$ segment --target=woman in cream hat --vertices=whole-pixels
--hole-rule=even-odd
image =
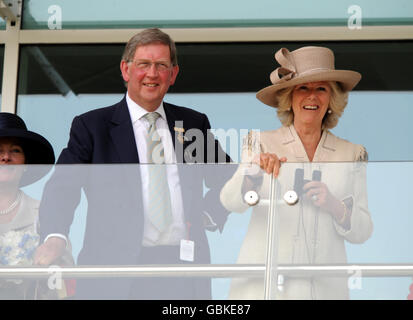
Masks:
[[[333,51],[324,47],[304,47],[291,52],[283,47],[274,56],[281,66],[270,74],[272,84],[257,93],[257,98],[267,105],[275,108],[283,126],[277,130],[262,132],[251,132],[243,145],[242,164],[221,192],[221,201],[228,210],[235,212],[243,212],[249,207],[243,200],[243,194],[249,190],[255,190],[263,198],[269,198],[269,173],[276,177],[278,192],[283,195],[292,189],[298,197],[298,202],[292,205],[276,202],[276,210],[279,217],[277,259],[279,264],[341,264],[347,262],[344,240],[354,243],[362,243],[370,237],[372,230],[372,223],[368,209],[363,161],[367,161],[367,153],[364,147],[336,137],[328,130],[335,127],[347,103],[348,92],[354,88],[362,77],[358,72],[343,70],[335,70]],[[349,295],[346,277],[304,277],[285,279],[283,285],[274,293],[277,299],[347,299]],[[267,219],[268,206],[255,206],[253,212],[247,234],[240,251],[238,263],[265,263]],[[233,279],[229,299],[264,299],[264,279]],[[263,170],[257,170],[259,174],[245,174],[246,164],[256,163]]]

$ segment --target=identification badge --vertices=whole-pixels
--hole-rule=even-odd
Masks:
[[[194,241],[181,239],[183,240],[180,241],[180,259],[184,261],[194,262]]]

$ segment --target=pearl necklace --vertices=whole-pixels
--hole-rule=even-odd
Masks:
[[[22,193],[23,192],[19,191],[14,202],[7,208],[3,210],[0,210],[0,215],[5,215],[9,213],[14,209],[15,209],[18,204],[19,204],[22,198]]]

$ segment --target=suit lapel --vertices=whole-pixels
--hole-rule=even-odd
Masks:
[[[331,134],[328,130],[323,130],[322,136],[320,140],[320,142],[316,150],[313,161],[316,162],[320,162],[327,161],[327,159],[331,159],[332,155],[336,150],[335,140],[335,136]]]
[[[186,165],[185,157],[183,155],[188,142],[181,143],[178,139],[175,139],[177,132],[175,131],[174,127],[179,127],[185,130],[190,129],[183,126],[186,124],[182,118],[178,117],[174,109],[174,106],[164,102],[164,108],[167,119],[168,125],[172,138],[177,162],[178,174],[180,182],[184,208],[185,221],[190,221],[191,217],[192,207],[194,197],[188,195],[193,194],[194,186],[196,180],[196,173],[198,173],[201,168],[200,165]]]
[[[179,118],[174,111],[174,107],[169,104],[164,102],[164,108],[167,119],[168,125],[170,131],[174,149],[176,155],[177,163],[186,163],[184,155],[184,151],[188,144],[189,143],[178,138],[178,134],[183,138],[187,128],[184,127],[185,124],[183,119]],[[182,129],[183,132],[176,131],[176,128]]]
[[[285,128],[285,131],[283,137],[283,144],[286,145],[290,145],[290,148],[293,150],[294,156],[298,162],[308,162],[309,160],[304,147],[294,127],[294,125],[290,125],[290,126]]]
[[[288,126],[285,131],[283,135],[283,144],[285,145],[290,144],[296,158],[298,162],[308,162],[309,160],[304,147],[301,140],[298,135],[293,125]],[[323,130],[321,138],[314,155],[313,162],[320,162],[325,161],[326,158],[329,158],[330,154],[335,152],[334,137],[328,130]]]
[[[169,104],[164,102],[164,109],[166,116],[168,125],[171,135],[174,148],[175,150],[175,132],[174,128],[175,126],[175,122],[178,120],[174,112],[173,111],[173,107]]]
[[[125,97],[119,103],[116,109],[111,120],[111,125],[110,134],[112,141],[119,156],[121,163],[139,163],[139,158],[138,154],[131,120]]]

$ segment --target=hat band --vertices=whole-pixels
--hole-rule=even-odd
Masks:
[[[283,67],[279,67],[271,73],[270,78],[271,82],[274,84],[288,81],[307,75],[305,74],[310,74],[319,71],[334,71],[334,69],[326,68],[316,68],[304,71],[300,73],[296,72],[294,68],[293,70]]]
[[[308,73],[311,73],[317,71],[334,71],[333,69],[327,68],[316,68],[308,70],[302,72],[297,75],[299,76],[304,75]]]

